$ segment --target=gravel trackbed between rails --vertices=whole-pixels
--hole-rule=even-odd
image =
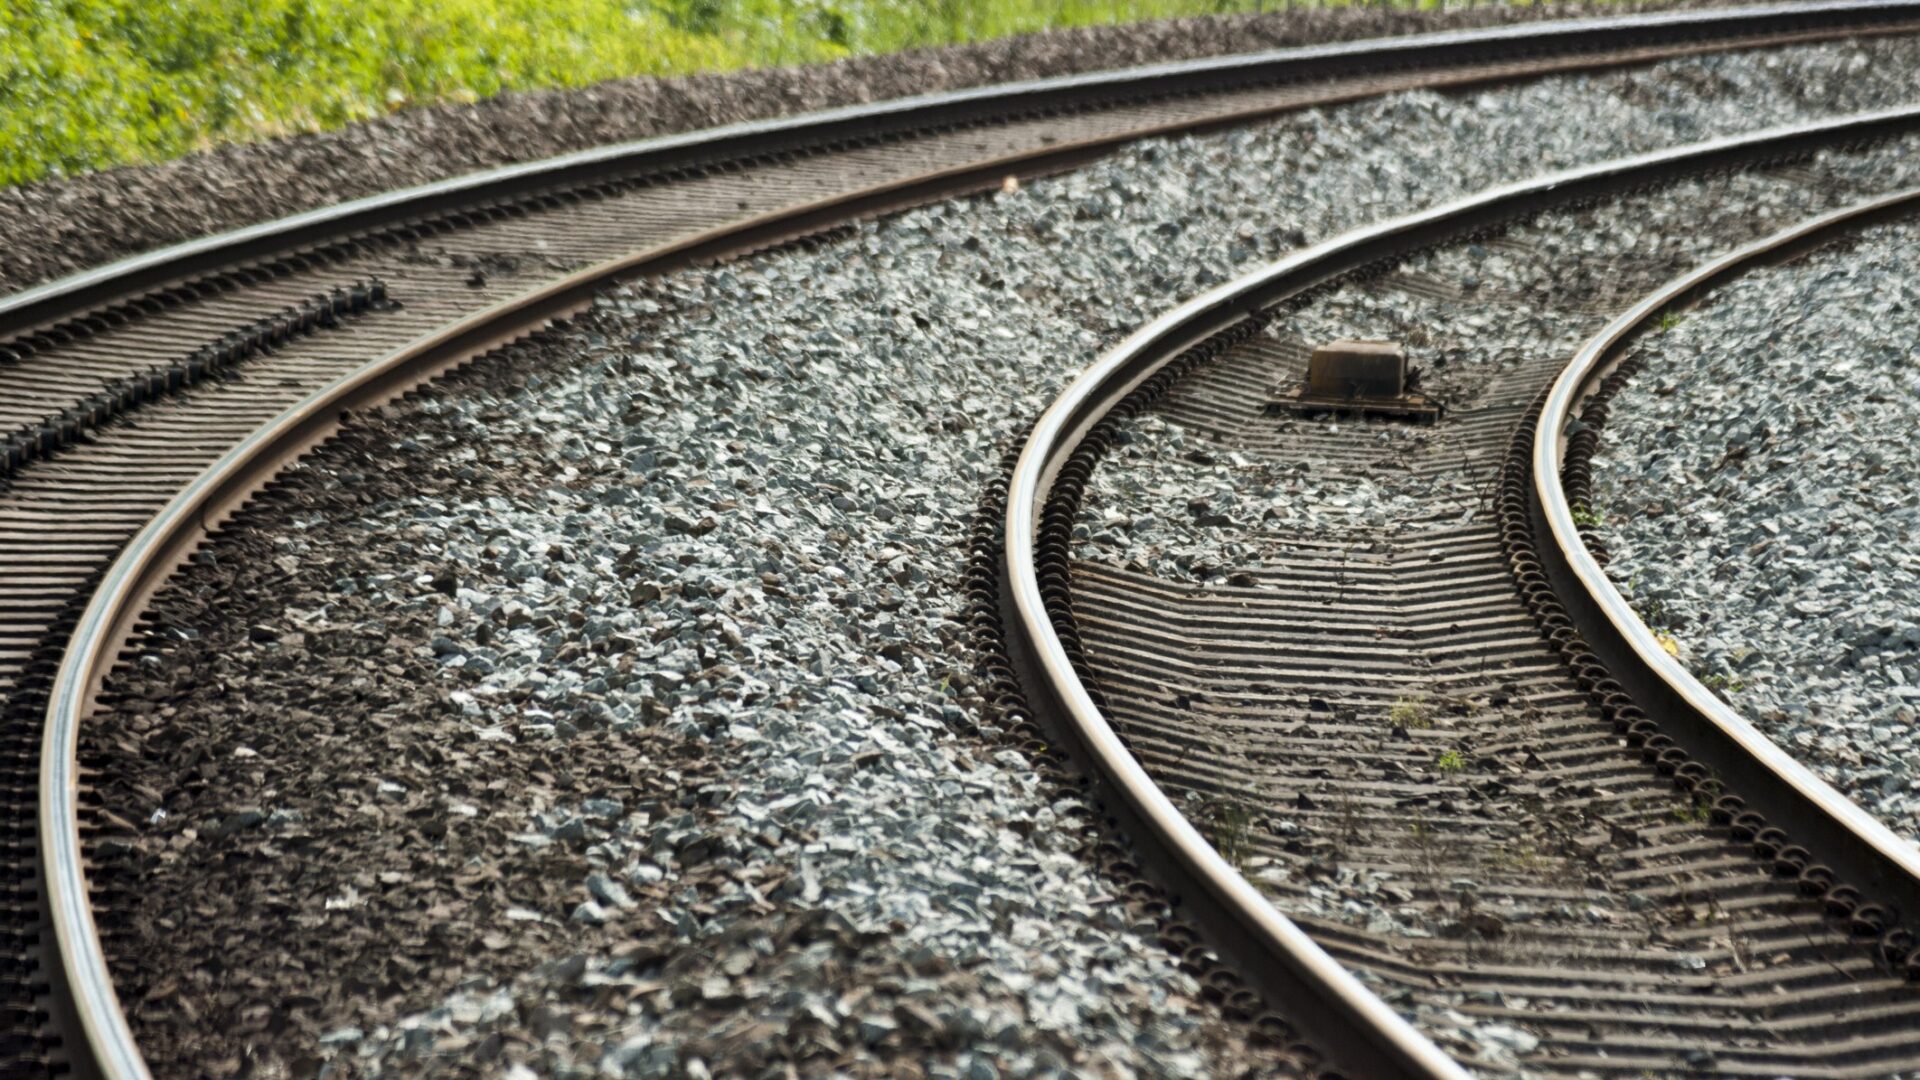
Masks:
[[[1377,280],[1351,282],[1275,319],[1258,339],[1176,384],[1163,406],[1135,421],[1092,479],[1080,511],[1074,612],[1098,687],[1134,751],[1193,819],[1236,850],[1252,880],[1443,1047],[1480,1068],[1579,1076],[1589,1030],[1610,1032],[1601,1056],[1646,1053],[1635,1025],[1667,1035],[1645,1001],[1613,1014],[1591,1001],[1572,1037],[1554,1018],[1579,1007],[1535,981],[1503,990],[1498,975],[1455,971],[1468,986],[1397,976],[1390,954],[1415,970],[1465,936],[1491,971],[1549,965],[1571,984],[1604,966],[1603,987],[1650,954],[1651,982],[1694,965],[1722,974],[1719,958],[1670,929],[1642,867],[1624,860],[1581,862],[1595,847],[1541,845],[1539,837],[1593,832],[1596,819],[1545,772],[1545,760],[1576,754],[1581,737],[1538,731],[1578,715],[1527,652],[1540,638],[1529,623],[1500,638],[1499,620],[1459,598],[1483,572],[1449,540],[1491,521],[1486,492],[1497,472],[1500,444],[1532,398],[1614,306],[1720,251],[1814,213],[1919,178],[1909,141],[1856,155],[1824,155],[1805,166],[1689,181],[1575,213],[1552,212],[1492,240],[1458,243],[1416,257]],[[1264,395],[1297,379],[1313,342],[1375,335],[1405,342],[1425,392],[1448,404],[1450,419],[1434,425],[1260,416]],[[1689,1009],[1744,1014],[1750,1003],[1695,988]],[[1644,794],[1656,829],[1674,820],[1670,785],[1654,784]],[[1623,794],[1609,765],[1583,759],[1566,773]],[[1688,1049],[1724,1048],[1702,1026],[1679,1040]],[[1586,885],[1546,897],[1538,881],[1584,878]],[[1674,862],[1653,873],[1707,888]],[[1418,823],[1405,855],[1393,838],[1406,820]],[[1476,925],[1450,899],[1465,887]],[[1624,800],[1600,816],[1648,813]],[[1497,565],[1492,597],[1511,597]],[[1634,941],[1622,951],[1602,943],[1612,933]]]
[[[1900,99],[1915,44],[1885,41],[1705,57],[1473,94],[1402,94],[1221,135],[1142,144],[1080,173],[860,226],[846,238],[617,290],[562,336],[511,350],[497,373],[428,392],[322,452],[159,601],[159,647],[112,686],[123,704],[94,725],[89,756],[130,836],[101,857],[140,877],[112,952],[136,1031],[160,1074],[308,1070],[329,1059],[362,1072],[447,1073],[522,1067],[548,1074],[755,1072],[779,1064],[892,1076],[923,1060],[937,1076],[1050,1072],[1228,1074],[1271,1058],[1219,1021],[1072,849],[1082,811],[982,734],[957,590],[968,521],[1003,436],[1103,348],[1169,305],[1313,237],[1538,170]]]

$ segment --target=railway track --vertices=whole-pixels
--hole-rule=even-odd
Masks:
[[[1010,472],[1003,530],[978,533],[976,605],[1009,706],[1072,746],[1191,921],[1168,934],[1225,991],[1251,983],[1361,1075],[1456,1076],[1474,1048],[1455,1026],[1498,1032],[1513,1054],[1474,1065],[1535,1075],[1892,1076],[1920,1069],[1920,955],[1898,914],[1920,910],[1920,855],[1773,746],[1677,666],[1611,588],[1581,535],[1587,432],[1625,376],[1608,368],[1625,339],[1711,282],[1916,205],[1915,191],[1876,198],[1767,237],[1647,293],[1567,363],[1563,355],[1526,358],[1443,418],[1399,468],[1433,488],[1380,526],[1261,527],[1259,554],[1221,584],[1114,566],[1074,538],[1100,526],[1097,476],[1169,428],[1214,453],[1356,477],[1381,460],[1386,423],[1284,424],[1263,406],[1302,372],[1305,348],[1260,329],[1356,281],[1419,298],[1426,316],[1491,302],[1393,271],[1406,257],[1554,207],[1593,200],[1704,167],[1722,149],[1696,148],[1505,189],[1330,241],[1198,299],[1149,325],[1090,369],[1042,416]],[[1445,480],[1471,485],[1494,513],[1464,516]],[[1589,294],[1527,298],[1591,315]]]
[[[146,1074],[105,974],[95,909],[112,909],[114,882],[88,882],[80,835],[111,835],[117,824],[87,803],[75,756],[78,728],[148,596],[214,525],[290,460],[323,439],[348,415],[582,308],[610,280],[760,248],[864,216],[1078,164],[1132,138],[1243,122],[1291,109],[1419,86],[1460,86],[1728,48],[1911,29],[1920,5],[1833,3],[1552,24],[1310,49],[945,95],[609,149],[350,204],[124,261],[0,301],[0,432],[6,432],[0,546],[17,569],[0,588],[0,687],[5,693],[6,856],[12,864],[0,996],[0,1067],[8,1073]],[[1815,145],[1906,129],[1904,114],[1786,138],[1778,145]],[[1725,147],[1716,161],[1761,152]]]

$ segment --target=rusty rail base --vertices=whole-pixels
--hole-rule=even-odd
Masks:
[[[1782,37],[1804,40],[1909,29],[1920,16],[1920,0],[1816,0],[1718,9],[1712,8],[1540,22],[1282,49],[944,92],[641,140],[481,172],[331,206],[162,248],[0,298],[0,338],[52,322],[143,290],[155,290],[226,269],[479,207],[502,206],[559,192],[745,163],[838,146],[910,137],[913,133],[1268,85],[1293,84],[1634,49],[1663,45],[1695,50],[1736,47],[1740,40]]]
[[[1574,521],[1563,474],[1569,461],[1566,427],[1648,325],[1661,314],[1697,302],[1732,279],[1756,269],[1779,264],[1866,227],[1920,213],[1920,188],[1872,199],[1800,222],[1681,275],[1622,314],[1581,347],[1553,388],[1534,433],[1534,473],[1529,512],[1542,568],[1578,633],[1643,713],[1750,810],[1781,826],[1795,843],[1812,849],[1840,882],[1853,887],[1866,901],[1889,906],[1890,925],[1920,917],[1920,851],[1809,770],[1709,690],[1660,645],[1590,552],[1583,531]]]
[[[88,897],[79,832],[78,730],[149,600],[219,527],[294,461],[332,437],[353,413],[377,407],[480,357],[588,308],[600,291],[625,279],[733,258],[803,238],[855,221],[927,202],[995,189],[1010,175],[1028,178],[1075,167],[1110,150],[1102,140],[999,158],[770,213],[587,268],[470,316],[374,362],[318,392],[238,445],[190,484],[127,546],[104,578],[73,633],[54,686],[41,758],[40,863],[42,917],[54,944],[41,966],[49,978],[50,1013],[69,1036],[63,1064],[80,1078],[150,1078],[111,984]]]
[[[1610,162],[1503,187],[1400,219],[1363,228],[1296,253],[1260,271],[1225,284],[1161,316],[1108,352],[1071,384],[1036,423],[1010,483],[1002,564],[1009,654],[1024,679],[1035,714],[1091,771],[1106,812],[1125,823],[1143,855],[1208,933],[1286,1011],[1293,1013],[1358,1076],[1464,1078],[1466,1073],[1344,971],[1239,875],[1183,817],[1122,743],[1080,677],[1053,621],[1038,568],[1040,527],[1051,489],[1089,434],[1114,409],[1194,346],[1260,315],[1263,310],[1359,270],[1396,261],[1414,251],[1555,207],[1595,199],[1695,173],[1800,157],[1824,148],[1869,142],[1915,131],[1920,109],[1901,109],[1737,137]]]

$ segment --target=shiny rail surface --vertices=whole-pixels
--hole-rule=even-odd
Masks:
[[[1700,266],[1643,297],[1583,345],[1551,387],[1533,433],[1533,513],[1548,573],[1580,632],[1645,714],[1744,801],[1739,811],[1756,812],[1785,826],[1796,842],[1817,852],[1836,878],[1897,911],[1920,917],[1920,850],[1828,784],[1714,694],[1663,647],[1606,574],[1574,512],[1576,502],[1586,509],[1588,495],[1569,496],[1569,426],[1578,417],[1597,435],[1610,391],[1623,384],[1625,374],[1603,389],[1627,345],[1660,315],[1692,302],[1738,275],[1791,257],[1872,224],[1920,211],[1920,190],[1907,190],[1864,201],[1796,224]]]
[[[1920,111],[1908,109],[1670,150],[1512,185],[1324,242],[1188,302],[1142,328],[1080,375],[1046,411],[1028,436],[1010,477],[1001,554],[1007,651],[1032,711],[1092,772],[1108,812],[1116,816],[1160,876],[1174,882],[1186,914],[1201,926],[1220,956],[1227,957],[1284,1012],[1341,1054],[1338,1064],[1361,1076],[1462,1076],[1461,1067],[1360,983],[1348,970],[1365,943],[1339,949],[1345,963],[1281,912],[1220,855],[1150,774],[1132,740],[1117,731],[1113,715],[1125,690],[1091,686],[1095,671],[1113,673],[1112,641],[1099,642],[1076,619],[1083,580],[1070,560],[1069,531],[1092,470],[1115,436],[1115,422],[1137,416],[1195,362],[1219,359],[1246,345],[1246,331],[1277,305],[1353,272],[1388,266],[1413,251],[1549,208],[1671,180],[1681,175],[1794,157],[1816,147],[1856,143],[1868,124],[1883,136],[1912,130]],[[1115,634],[1138,641],[1143,623],[1122,613]],[[1585,1067],[1609,1068],[1604,1051]],[[1647,1066],[1622,1059],[1631,1071]]]
[[[1283,49],[945,92],[631,142],[482,172],[350,202],[137,255],[0,299],[0,335],[63,317],[75,311],[209,271],[471,207],[546,196],[558,191],[852,144],[871,144],[916,133],[1249,88],[1399,73],[1495,61],[1597,52],[1659,44],[1694,44],[1771,35],[1862,31],[1908,21],[1920,14],[1915,0],[1814,0],[1810,2],[1557,21]]]
[[[387,398],[585,305],[596,288],[623,277],[738,254],[862,217],[1080,164],[1132,138],[1227,124],[1408,87],[1468,85],[1557,71],[1642,62],[1699,51],[1901,29],[1920,19],[1920,4],[1875,0],[1623,17],[1301,49],[941,95],[661,139],[500,170],[336,207],[135,257],[0,301],[0,373],[24,392],[0,396],[0,431],[17,433],[0,452],[7,479],[0,487],[0,552],[24,568],[0,590],[0,685],[10,709],[36,713],[31,770],[43,805],[8,843],[38,865],[38,879],[13,888],[14,908],[42,908],[47,931],[8,928],[30,960],[13,974],[32,994],[51,993],[53,1068],[116,1078],[148,1075],[109,982],[101,946],[81,836],[89,808],[74,753],[92,695],[148,596],[209,529],[294,456],[326,437],[346,412]],[[263,318],[359,281],[381,281],[379,302],[341,322],[337,313],[299,315],[296,326],[256,329]],[[1910,118],[1894,114],[1846,120],[1831,132],[1801,136],[1806,147],[1905,130]],[[1770,150],[1728,144],[1717,152],[1727,162],[1794,144],[1790,135]]]

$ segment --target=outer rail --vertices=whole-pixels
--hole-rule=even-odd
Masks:
[[[1185,818],[1122,743],[1076,673],[1047,610],[1036,562],[1037,528],[1055,475],[1090,430],[1108,411],[1185,349],[1286,298],[1380,260],[1397,259],[1423,246],[1543,209],[1709,169],[1727,168],[1915,130],[1920,114],[1918,106],[1735,137],[1585,167],[1502,187],[1327,240],[1195,298],[1138,330],[1077,377],[1038,420],[1013,472],[1008,502],[1004,559],[1010,651],[1035,691],[1033,705],[1090,766],[1111,811],[1122,818],[1143,855],[1182,887],[1182,897],[1229,957],[1238,957],[1242,973],[1261,984],[1304,1029],[1312,1031],[1358,1076],[1462,1079],[1468,1074],[1334,961],[1227,863]]]
[[[1702,265],[1646,296],[1584,344],[1551,388],[1535,432],[1533,464],[1535,533],[1550,532],[1552,542],[1538,545],[1548,577],[1581,634],[1643,711],[1759,812],[1783,827],[1870,899],[1891,903],[1909,919],[1920,915],[1920,850],[1824,781],[1709,690],[1662,647],[1592,555],[1575,523],[1563,481],[1567,422],[1648,321],[1750,269],[1787,259],[1840,233],[1920,210],[1920,187],[1869,200],[1803,221]]]
[[[1250,86],[1449,66],[1528,55],[1573,54],[1657,43],[1702,43],[1781,33],[1866,31],[1920,18],[1920,0],[1815,0],[1799,3],[1566,20],[1274,50],[931,94],[624,143],[472,174],[356,200],[163,248],[74,274],[0,299],[0,335],[47,323],[106,301],[206,273],[440,214],[648,174],[663,174],[941,128]]]
[[[325,387],[249,437],[189,484],[141,531],[112,566],[78,624],[56,680],[42,750],[39,808],[43,903],[54,933],[59,969],[55,978],[55,1010],[82,1045],[67,1047],[81,1076],[144,1080],[150,1076],[114,990],[90,904],[79,836],[77,755],[80,719],[142,604],[212,525],[239,507],[285,460],[325,439],[351,410],[380,403],[482,351],[498,346],[583,306],[590,298],[578,276],[476,314]]]
[[[348,414],[392,399],[447,370],[587,307],[598,290],[625,277],[718,258],[801,236],[853,219],[933,199],[997,186],[1008,172],[1025,175],[1084,160],[1095,151],[1082,143],[1055,147],[962,166],[769,213],[596,265],[475,313],[329,384],[248,437],[188,484],[122,551],[97,588],[70,639],[52,690],[41,752],[39,823],[42,906],[55,938],[50,977],[54,1013],[75,1043],[67,1047],[77,1074],[114,1080],[149,1080],[150,1075],[117,998],[92,912],[79,830],[78,734],[97,690],[146,601],[210,530],[270,481],[285,464],[330,436]]]
[[[386,400],[442,371],[590,303],[593,291],[622,276],[753,247],[866,214],[993,182],[1006,172],[1046,169],[1091,153],[1087,146],[1070,146],[962,168],[784,211],[590,268],[446,327],[323,389],[238,446],[189,485],[137,536],[110,569],[75,629],[53,688],[41,757],[39,833],[43,896],[51,926],[56,1010],[68,1024],[69,1051],[80,1074],[134,1080],[149,1076],[113,989],[90,905],[79,831],[76,749],[92,695],[143,602],[211,526],[271,478],[283,462],[326,437],[348,411]],[[1229,324],[1283,292],[1559,198],[1587,197],[1689,169],[1727,166],[1920,128],[1919,108],[1851,117],[1818,125],[1715,142],[1545,178],[1376,227],[1314,248],[1206,307],[1203,317],[1167,317],[1143,332],[1142,345],[1163,345]],[[87,303],[88,289],[124,291],[152,274],[156,280],[190,271],[194,259],[243,259],[251,244],[280,251],[305,235],[336,235],[353,216],[342,208],[204,241],[178,260],[143,255],[118,278],[107,268],[10,300],[0,322],[41,305]],[[1410,1030],[1412,1039],[1398,1056],[1378,1055],[1386,1069],[1366,1075],[1465,1076]],[[1817,23],[1823,12],[1905,13],[1904,3],[1836,3],[1763,10]],[[1400,1022],[1354,983],[1360,1027],[1334,1022],[1327,1040]],[[418,216],[437,198],[468,202],[479,196],[475,185],[450,189],[416,203],[397,197],[368,212]],[[1269,908],[1253,925],[1263,941],[1299,933]],[[1220,880],[1236,911],[1260,898],[1235,877]],[[1195,860],[1218,859],[1188,826],[1182,840]],[[557,173],[526,166],[518,181],[535,187],[556,182]],[[1337,979],[1345,974],[1322,955],[1314,974]],[[1533,26],[1493,34],[1493,40],[1520,39]],[[1606,20],[1624,34],[1645,20]],[[1038,478],[1023,458],[1024,483],[1033,491]],[[1170,835],[1186,824],[1175,815],[1163,824]],[[1369,1047],[1348,1046],[1354,1057],[1365,1058]],[[579,176],[596,167],[580,155]],[[1666,16],[1667,23],[1692,26],[1684,17]],[[900,127],[925,126],[901,114]],[[1031,541],[1031,515],[1021,534]]]

